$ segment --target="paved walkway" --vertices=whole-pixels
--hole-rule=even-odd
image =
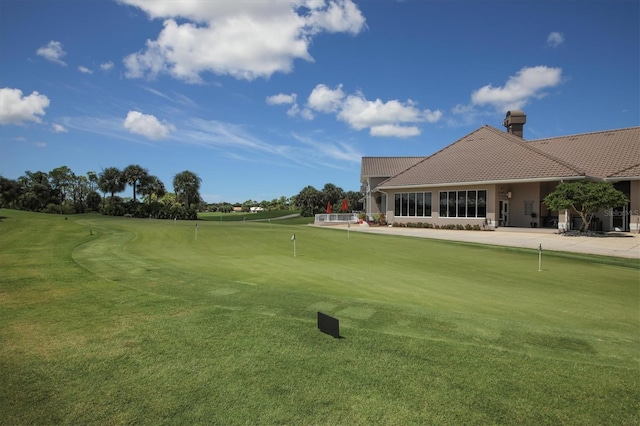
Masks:
[[[415,228],[370,227],[365,225],[351,225],[350,231],[417,237],[497,245],[536,249],[541,245],[543,250],[547,250],[582,253],[640,259],[640,235],[628,233],[609,233],[604,236],[568,236],[556,234],[554,230],[542,229],[512,228],[500,228],[495,231],[476,231],[442,230]],[[333,227],[347,230],[347,224],[331,226]]]

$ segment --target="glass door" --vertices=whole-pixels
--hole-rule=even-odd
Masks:
[[[501,200],[499,202],[499,226],[509,226],[509,201],[505,201]]]

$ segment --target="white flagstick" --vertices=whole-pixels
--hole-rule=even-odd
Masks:
[[[350,237],[350,222],[348,222],[348,240]]]
[[[198,237],[198,225],[196,222],[195,229],[195,238],[197,241]]]
[[[296,257],[296,240],[295,233],[294,233],[291,238],[291,239],[293,242],[293,247],[294,257]]]
[[[539,268],[538,270],[540,273],[541,269],[541,261],[542,247],[540,243],[538,250],[539,258]]]

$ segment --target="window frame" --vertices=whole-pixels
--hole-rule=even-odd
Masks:
[[[488,191],[485,189],[470,189],[466,190],[451,190],[439,191],[439,218],[462,219],[486,219],[487,211],[487,197]]]
[[[430,204],[432,199],[433,199],[431,191],[416,191],[412,192],[396,192],[394,195],[394,217],[413,218],[432,217],[433,206]],[[422,211],[422,215],[418,213]],[[429,202],[427,205],[427,199]]]

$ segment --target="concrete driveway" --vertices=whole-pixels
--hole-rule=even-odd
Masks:
[[[362,225],[352,225],[348,228],[346,224],[331,226],[333,227],[351,231],[393,235],[398,235],[475,243],[536,249],[541,245],[543,250],[548,250],[591,254],[640,259],[640,235],[628,233],[609,233],[602,236],[572,236],[555,234],[556,230],[519,228],[500,228],[494,231],[475,231],[443,230],[416,228],[405,228],[381,227]]]

